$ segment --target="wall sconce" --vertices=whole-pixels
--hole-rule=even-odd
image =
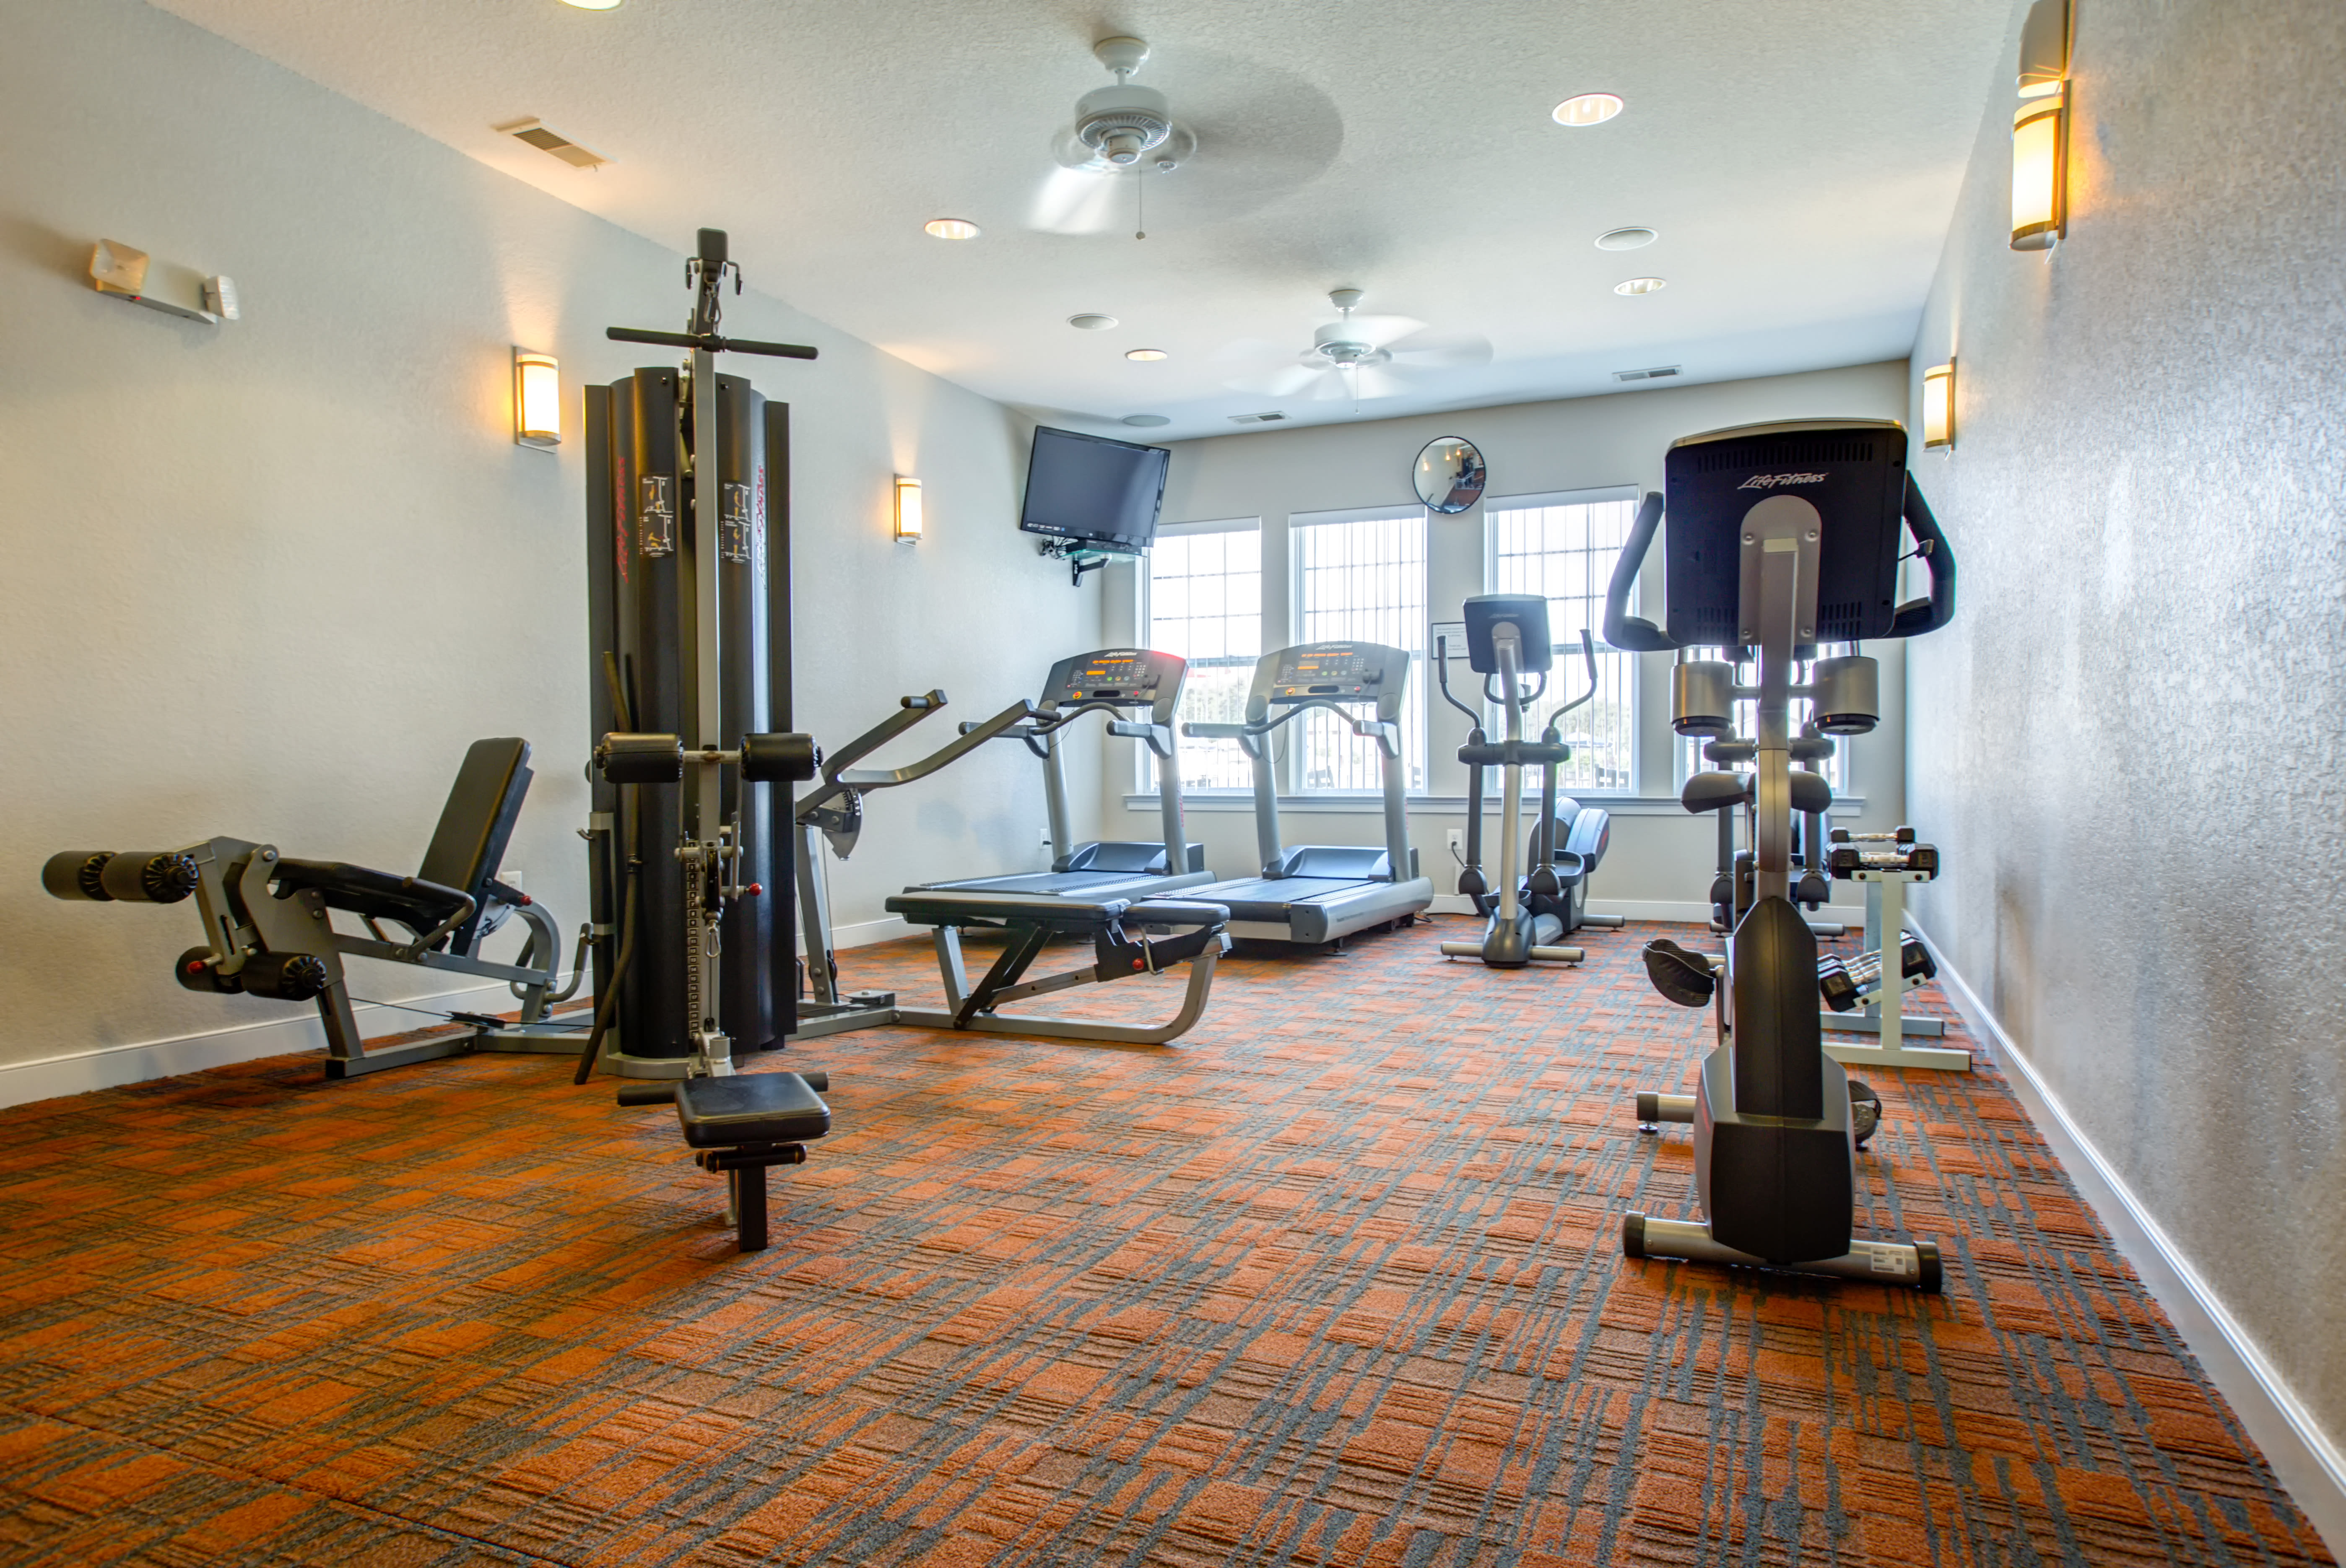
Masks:
[[[1954,365],[1952,360],[1946,363],[1928,368],[1923,374],[1922,401],[1924,449],[1949,449],[1954,443],[1953,406]]]
[[[2016,250],[2050,250],[2066,232],[2066,78],[2068,72],[2068,0],[2036,0],[2023,26],[2016,87],[2022,103],[2014,118],[2011,248]]]
[[[923,535],[923,521],[922,485],[918,479],[899,475],[894,478],[894,538],[900,542],[918,542]]]
[[[515,382],[515,439],[517,444],[541,450],[552,450],[561,442],[560,418],[561,400],[558,362],[554,356],[516,348],[514,351]]]

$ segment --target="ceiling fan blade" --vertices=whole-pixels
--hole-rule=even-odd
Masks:
[[[1029,215],[1029,227],[1039,230],[1066,234],[1087,234],[1106,231],[1116,224],[1122,181],[1116,177],[1100,175],[1072,168],[1055,168],[1037,189]]]
[[[1355,315],[1351,318],[1350,326],[1343,335],[1353,341],[1365,342],[1373,347],[1383,347],[1423,330],[1428,324],[1416,319],[1395,315]]]
[[[1383,344],[1395,369],[1423,371],[1487,364],[1493,351],[1488,340],[1472,333],[1419,331]]]
[[[1262,393],[1272,397],[1284,398],[1293,396],[1329,372],[1291,362],[1283,368],[1267,371],[1228,380],[1223,384],[1234,390]]]
[[[1303,394],[1312,401],[1329,402],[1355,400],[1360,394],[1355,392],[1354,377],[1359,373],[1355,368],[1332,367],[1312,374],[1308,392]]]

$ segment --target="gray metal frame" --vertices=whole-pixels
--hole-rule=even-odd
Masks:
[[[199,877],[195,896],[208,946],[221,955],[214,972],[231,981],[260,952],[311,954],[325,965],[330,982],[315,1000],[326,1038],[328,1078],[341,1079],[404,1064],[480,1051],[576,1054],[586,1021],[557,1025],[546,1018],[550,1003],[567,999],[579,982],[558,990],[562,937],[551,916],[535,903],[502,906],[530,927],[521,964],[502,964],[463,953],[433,951],[432,945],[474,912],[470,901],[456,919],[411,942],[394,942],[371,921],[369,938],[334,931],[324,898],[316,889],[302,889],[281,900],[269,887],[280,855],[275,846],[219,836],[181,850],[197,863]],[[357,1024],[342,963],[347,955],[506,983],[522,1003],[518,1023],[399,1044],[369,1044]]]

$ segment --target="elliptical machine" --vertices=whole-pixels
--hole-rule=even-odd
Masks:
[[[1531,595],[1485,595],[1464,601],[1469,667],[1484,677],[1483,696],[1505,708],[1504,739],[1492,744],[1475,710],[1455,697],[1447,685],[1448,640],[1437,638],[1436,673],[1443,697],[1470,718],[1469,740],[1456,754],[1470,768],[1464,866],[1456,887],[1489,921],[1480,942],[1443,942],[1444,957],[1478,957],[1491,968],[1524,969],[1533,959],[1578,964],[1586,950],[1558,944],[1581,925],[1622,926],[1623,918],[1586,913],[1586,884],[1609,842],[1609,814],[1575,805],[1568,836],[1559,844],[1559,772],[1571,755],[1557,726],[1563,716],[1594,698],[1598,684],[1592,641],[1585,629],[1580,641],[1589,680],[1587,692],[1554,710],[1537,742],[1524,739],[1525,708],[1545,693],[1553,654],[1545,597]],[[1495,894],[1482,872],[1484,767],[1503,768],[1500,866]],[[1529,873],[1518,881],[1517,860],[1524,768],[1544,768],[1540,814],[1528,853]]]
[[[1805,686],[1793,685],[1793,666],[1825,644],[1923,635],[1945,625],[1954,610],[1954,561],[1905,464],[1906,433],[1895,422],[1847,420],[1745,426],[1678,440],[1668,453],[1667,630],[1627,614],[1627,598],[1664,513],[1664,494],[1647,494],[1609,584],[1605,630],[1613,646],[1637,650],[1757,647],[1759,685],[1739,687],[1729,662],[1684,661],[1673,668],[1674,726],[1683,734],[1729,735],[1737,698],[1756,698],[1755,773],[1702,772],[1687,780],[1681,802],[1691,811],[1749,809],[1753,827],[1752,901],[1735,923],[1723,965],[1665,941],[1645,950],[1649,979],[1673,1003],[1716,1006],[1718,1044],[1702,1062],[1696,1095],[1639,1095],[1637,1115],[1647,1131],[1667,1121],[1693,1124],[1700,1223],[1628,1214],[1622,1231],[1625,1255],[1770,1267],[1939,1290],[1941,1260],[1933,1244],[1852,1240],[1856,1146],[1879,1121],[1879,1102],[1822,1049],[1816,939],[1793,900],[1790,851],[1794,815],[1822,816],[1831,796],[1821,774],[1792,769],[1791,698],[1810,697],[1821,734],[1863,734],[1878,721],[1875,661],[1855,655],[1818,659]],[[1896,604],[1901,516],[1932,579],[1929,598]]]

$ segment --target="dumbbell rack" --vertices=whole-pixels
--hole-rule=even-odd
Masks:
[[[1832,831],[1831,876],[1863,882],[1867,889],[1866,952],[1880,962],[1881,987],[1861,1013],[1820,1010],[1821,1025],[1827,1034],[1874,1034],[1873,1043],[1826,1038],[1822,1049],[1834,1060],[1846,1065],[1967,1072],[1973,1064],[1967,1050],[1946,1046],[1908,1044],[1909,1038],[1943,1039],[1945,1026],[1938,1020],[1903,1016],[1902,994],[1924,983],[1902,972],[1905,886],[1935,879],[1938,857],[1934,847],[1916,844],[1912,828],[1885,834],[1852,834],[1843,829]]]

